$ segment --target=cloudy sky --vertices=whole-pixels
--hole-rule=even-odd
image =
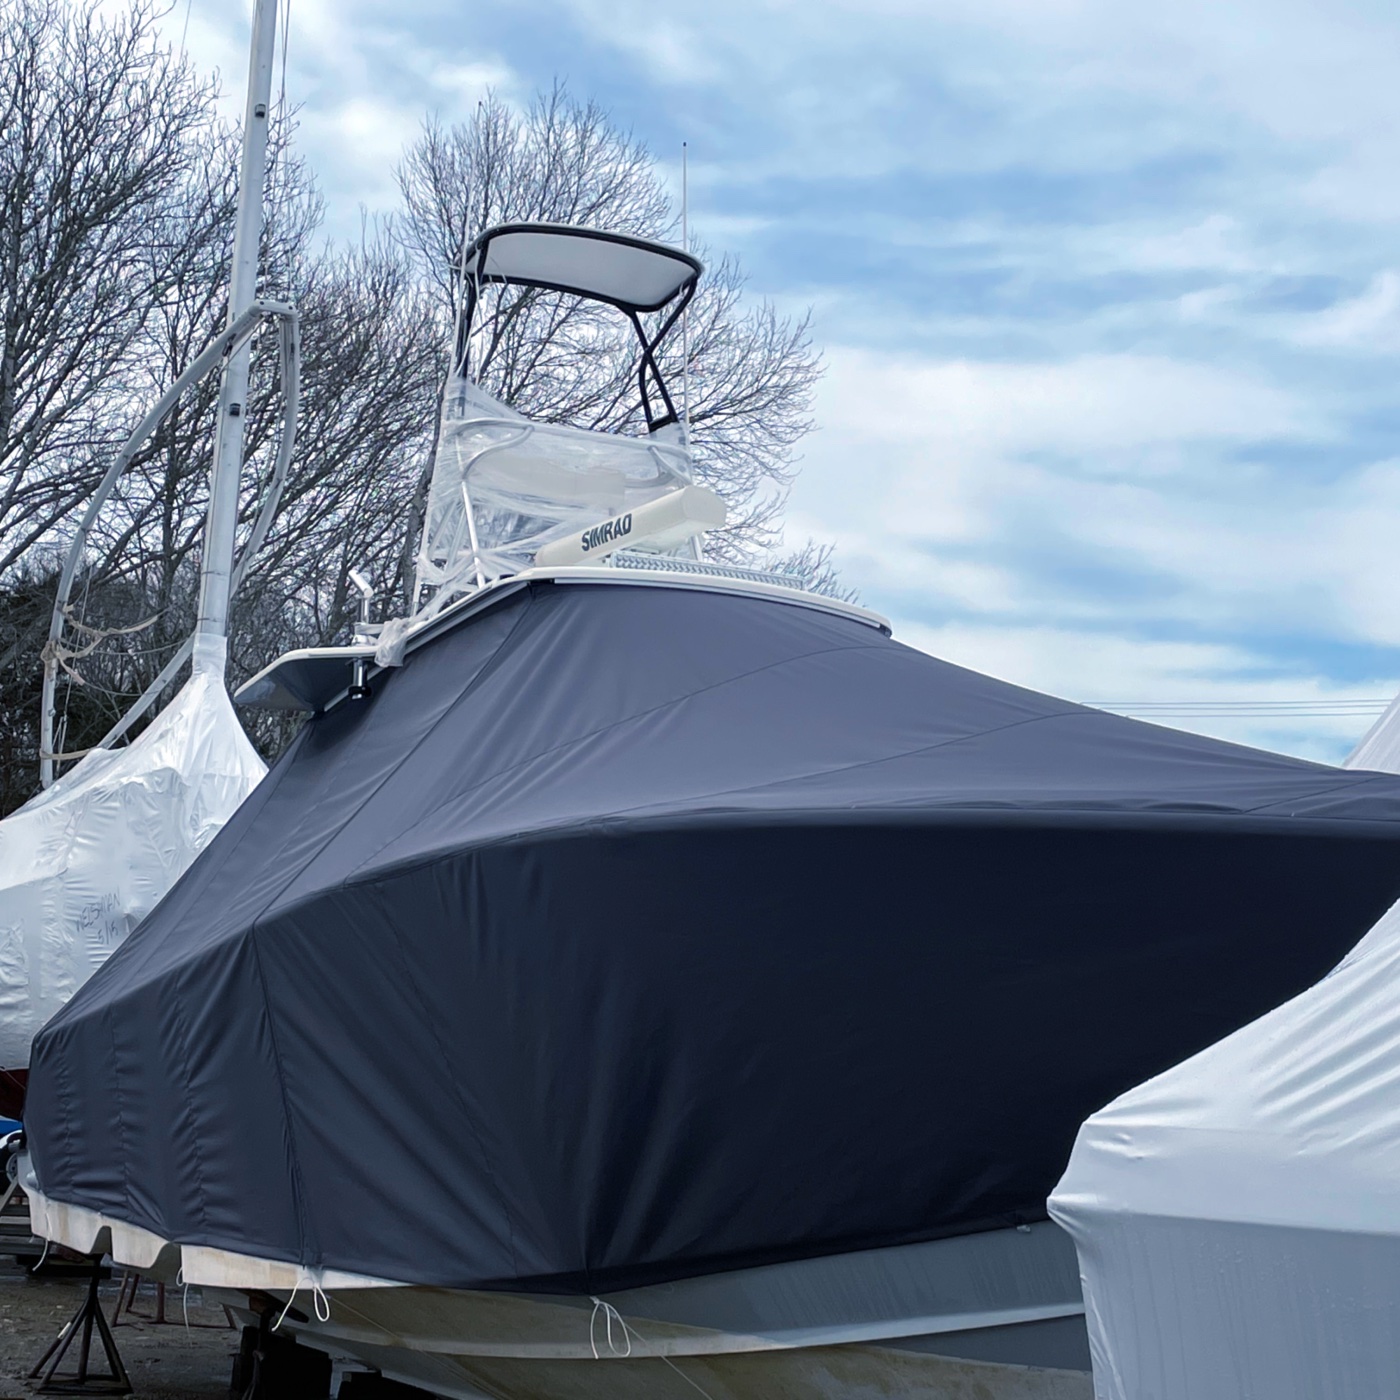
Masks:
[[[488,85],[519,102],[561,77],[577,95],[597,97],[674,169],[689,142],[693,224],[708,244],[740,255],[754,295],[812,314],[827,368],[791,509],[789,539],[835,540],[844,574],[905,640],[962,663],[1077,699],[1138,706],[1191,703],[1169,721],[1317,757],[1340,758],[1371,721],[1360,704],[1400,689],[1400,8],[1389,4],[1275,0],[805,0],[660,6],[652,0],[396,0],[292,0],[287,90],[303,107],[302,146],[321,178],[333,230],[355,231],[361,210],[391,207],[393,162],[427,112],[464,117]],[[246,17],[213,0],[179,0],[166,29],[241,90],[246,62]]]

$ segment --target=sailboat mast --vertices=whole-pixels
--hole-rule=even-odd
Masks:
[[[228,616],[238,511],[251,347],[246,346],[229,359],[221,383],[210,494],[202,560],[198,631],[194,654],[196,669],[213,667],[222,672],[227,650]],[[230,326],[251,305],[256,295],[274,61],[277,0],[257,0],[253,22],[248,88],[238,191],[228,316]]]

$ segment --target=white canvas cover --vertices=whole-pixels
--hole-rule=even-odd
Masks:
[[[690,458],[676,434],[664,432],[640,438],[533,422],[494,398],[464,376],[449,383],[418,562],[420,582],[445,592],[531,566],[541,545],[645,504],[685,485],[690,479]]]
[[[1326,979],[1270,1014],[1109,1104],[1081,1127],[1067,1171],[1050,1200],[1050,1214],[1073,1235],[1079,1253],[1098,1400],[1380,1400],[1400,1393],[1400,909],[1397,904]],[[1400,709],[1388,711],[1345,765],[1400,773]]]
[[[27,1066],[32,1037],[140,922],[214,836],[267,771],[238,722],[224,684],[220,642],[205,647],[188,682],[146,730],[126,748],[93,751],[52,786],[0,822],[0,1068]]]

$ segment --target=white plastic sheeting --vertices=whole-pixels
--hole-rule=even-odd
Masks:
[[[1082,1126],[1067,1170],[1050,1201],[1051,1215],[1071,1233],[1078,1247],[1098,1400],[1374,1400],[1400,1394],[1400,908],[1397,904],[1325,980],[1272,1013],[1108,1105]],[[1399,704],[1387,713],[1348,760],[1347,766],[1400,772]]]
[[[420,583],[438,588],[440,596],[529,566],[541,545],[646,504],[685,485],[690,479],[690,455],[674,435],[662,432],[642,438],[532,422],[487,394],[467,378],[458,378],[449,383],[418,563]]]
[[[243,732],[224,687],[220,641],[198,650],[193,677],[145,731],[126,748],[93,751],[53,785],[0,823],[0,1068],[27,1066],[31,1037],[79,988],[168,890],[267,772]]]

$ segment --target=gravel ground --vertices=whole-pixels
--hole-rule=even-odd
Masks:
[[[227,1400],[232,1357],[239,1333],[225,1328],[185,1330],[180,1292],[171,1289],[166,1308],[176,1325],[156,1325],[147,1319],[123,1317],[113,1335],[134,1387],[134,1400]],[[28,1278],[9,1257],[0,1257],[0,1400],[18,1400],[37,1395],[37,1383],[24,1378],[82,1301],[87,1284],[80,1280],[41,1280]],[[189,1322],[225,1322],[223,1310],[205,1307],[197,1289],[189,1290]],[[120,1273],[100,1288],[105,1314],[110,1322]],[[145,1285],[135,1306],[147,1314],[155,1312],[154,1287]],[[106,1363],[97,1337],[93,1337],[92,1370],[104,1375]],[[75,1341],[60,1371],[73,1373],[79,1343]]]

